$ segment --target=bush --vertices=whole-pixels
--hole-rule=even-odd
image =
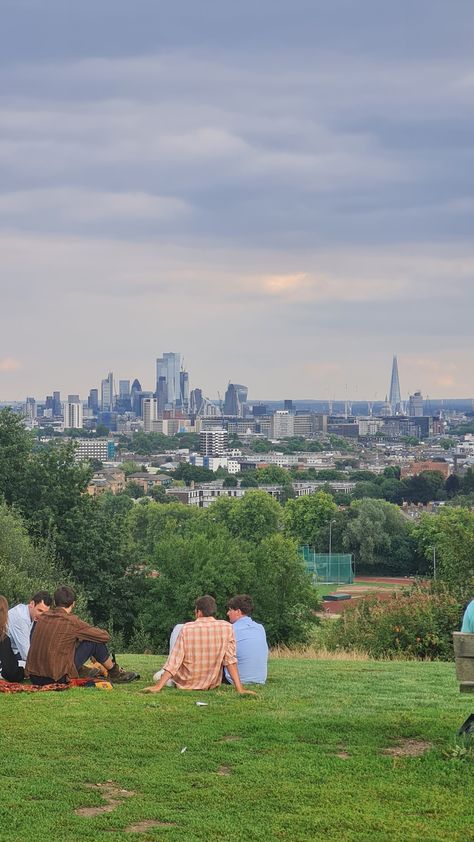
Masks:
[[[327,644],[330,649],[361,649],[376,658],[405,657],[409,658],[453,660],[452,632],[460,628],[462,608],[458,600],[446,590],[416,587],[410,591],[393,594],[388,601],[380,601],[374,596],[368,596],[348,608],[341,619],[330,628]]]

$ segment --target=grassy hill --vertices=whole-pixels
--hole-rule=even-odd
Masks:
[[[188,693],[167,689],[155,697],[138,693],[161,663],[161,658],[126,656],[123,664],[139,668],[145,680],[110,692],[87,689],[34,695],[0,696],[0,839],[4,842],[27,842],[40,839],[112,841],[117,840],[282,840],[429,840],[464,840],[472,838],[472,802],[474,763],[456,745],[455,731],[474,707],[474,697],[459,694],[452,664],[407,662],[272,660],[268,685],[258,691],[258,698],[240,697],[229,687],[206,693]],[[75,813],[76,809],[106,806],[110,811],[88,816]]]

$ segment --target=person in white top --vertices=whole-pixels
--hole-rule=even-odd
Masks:
[[[19,661],[19,665],[24,667],[26,662],[30,646],[30,641],[34,625],[38,618],[44,613],[48,611],[52,603],[52,598],[50,593],[45,590],[40,590],[34,594],[32,598],[28,604],[18,604],[8,610],[8,625],[7,630],[12,646],[13,652],[18,655]]]

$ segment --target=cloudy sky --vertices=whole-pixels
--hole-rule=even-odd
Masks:
[[[470,397],[473,393],[474,213],[474,5],[471,0],[261,0],[172,0],[80,0],[2,0],[0,51],[0,400],[42,397],[54,389],[84,395],[112,370],[116,378],[139,378],[144,388],[154,388],[155,359],[165,351],[181,351],[193,385],[213,397],[231,381],[248,384],[250,398],[384,398],[388,389],[392,355],[397,352],[403,397],[418,388],[431,397]]]

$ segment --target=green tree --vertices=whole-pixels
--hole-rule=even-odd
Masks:
[[[474,585],[474,513],[465,508],[444,506],[437,516],[424,514],[413,528],[413,535],[417,543],[419,551],[424,555],[431,569],[435,552],[437,577],[446,583],[459,593],[467,597],[472,596],[472,589]]]
[[[225,477],[223,483],[223,487],[228,488],[234,488],[238,486],[238,481],[236,477],[232,475],[228,475],[230,476]]]
[[[42,589],[53,591],[59,584],[68,580],[66,573],[54,557],[54,549],[43,542],[34,543],[28,534],[26,527],[18,511],[10,508],[3,502],[0,506],[0,590],[11,606],[19,602],[28,602],[37,590]]]
[[[383,500],[363,499],[352,502],[346,516],[346,523],[342,540],[345,551],[353,553],[357,570],[369,571],[394,575],[406,575],[418,572],[420,565],[420,559],[416,551],[416,546],[411,536],[408,522],[398,507]]]
[[[9,503],[16,502],[21,495],[21,488],[24,472],[32,451],[34,436],[26,430],[21,416],[8,408],[0,410],[0,498],[3,497]]]
[[[332,496],[322,491],[287,501],[284,511],[285,534],[294,538],[301,544],[307,544],[321,551],[326,544],[326,537],[330,521],[334,518],[337,512],[337,507],[333,500]]]

